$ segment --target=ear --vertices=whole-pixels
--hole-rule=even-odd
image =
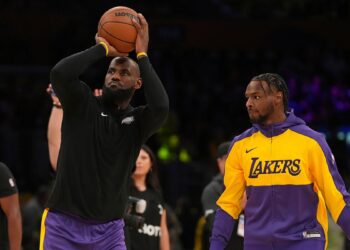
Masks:
[[[138,78],[134,87],[134,89],[140,89],[142,85],[142,79],[140,78]]]
[[[276,104],[283,104],[283,95],[281,91],[279,91],[275,94],[275,98]]]

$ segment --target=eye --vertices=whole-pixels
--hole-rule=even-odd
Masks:
[[[257,95],[255,95],[254,98],[255,100],[259,100],[261,97]]]
[[[126,71],[122,71],[121,70],[120,75],[125,76],[129,76],[130,74],[130,72]]]

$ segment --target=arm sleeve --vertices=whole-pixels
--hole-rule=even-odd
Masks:
[[[232,148],[229,154],[225,164],[225,168],[224,181],[225,190],[217,201],[217,205],[234,219],[237,220],[242,210],[242,201],[244,194],[246,184],[243,171],[241,164],[242,160],[239,151],[240,153],[239,145],[233,144]]]
[[[215,219],[210,240],[210,250],[224,250],[229,241],[232,234],[233,229],[236,222],[232,217],[223,210],[219,208],[216,212]]]
[[[63,59],[56,64],[51,71],[50,77],[53,88],[59,99],[65,112],[69,110],[77,104],[81,102],[86,99],[84,88],[83,84],[80,83],[79,76],[83,73],[94,63],[105,56],[105,50],[103,46],[99,44],[92,47],[86,50],[72,55]]]
[[[150,62],[148,57],[143,57],[138,61],[139,65],[144,88],[145,96],[147,104],[145,109],[142,115],[142,131],[144,131],[144,138],[149,136],[162,126],[163,122],[164,123],[169,111],[169,100],[166,92],[163,86],[161,81],[152,66]]]
[[[318,144],[311,150],[309,157],[311,161],[310,163],[312,175],[314,176],[317,186],[320,190],[324,198],[332,217],[343,230],[349,239],[350,237],[350,197],[347,191],[344,183],[337,169],[336,163],[333,155],[328,145],[323,137],[317,140]]]
[[[239,155],[239,147],[237,144],[233,144],[232,148],[229,154],[225,164],[225,170],[224,181],[225,189],[220,197],[217,202],[219,209],[217,210],[213,227],[212,232],[210,249],[215,250],[224,249],[228,242],[232,234],[233,228],[242,210],[242,201],[245,189],[245,181],[242,167],[239,163],[241,162]]]

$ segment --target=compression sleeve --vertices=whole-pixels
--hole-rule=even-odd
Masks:
[[[210,238],[210,250],[224,250],[229,241],[235,224],[236,222],[230,215],[223,210],[219,208],[220,209],[217,209],[211,237]]]
[[[162,83],[157,74],[153,68],[148,57],[141,57],[138,61],[142,78],[146,101],[147,103],[145,111],[142,115],[143,115],[143,122],[142,126],[145,133],[144,137],[146,137],[157,130],[163,123],[165,120],[169,111],[169,101],[168,96]]]

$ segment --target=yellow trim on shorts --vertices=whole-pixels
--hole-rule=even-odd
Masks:
[[[47,215],[49,211],[49,209],[45,209],[43,213],[41,222],[40,239],[40,243],[39,250],[44,250],[44,241],[46,230],[45,223]]]

